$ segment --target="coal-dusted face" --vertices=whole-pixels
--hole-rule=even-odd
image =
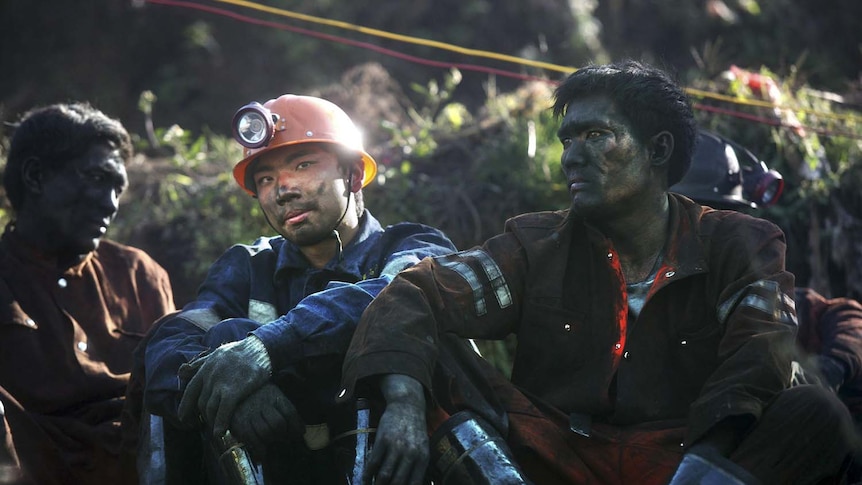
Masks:
[[[349,210],[351,186],[348,173],[334,152],[312,144],[285,147],[265,153],[250,167],[258,201],[270,224],[285,238],[301,247],[313,245],[329,237],[333,230],[346,223],[355,224],[356,213]]]
[[[638,207],[653,182],[651,171],[649,147],[636,138],[631,124],[616,107],[609,97],[600,95],[575,100],[569,105],[557,134],[563,146],[561,168],[567,180],[574,214],[588,218],[613,216]]]
[[[120,151],[105,143],[92,145],[82,156],[69,161],[57,168],[46,168],[43,164],[39,170],[37,193],[30,197],[33,209],[26,212],[31,217],[38,217],[41,235],[40,240],[44,250],[58,254],[62,258],[72,258],[76,255],[83,255],[95,250],[118,212],[120,196],[128,185],[128,178]]]

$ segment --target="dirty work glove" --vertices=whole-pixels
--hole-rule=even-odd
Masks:
[[[301,438],[305,430],[305,426],[295,407],[275,384],[268,383],[259,389],[253,392],[239,404],[231,420],[230,431],[237,439],[247,445],[253,456],[258,458],[262,457],[267,445],[276,439],[281,438],[297,439]]]
[[[386,407],[379,421],[374,445],[363,482],[369,484],[373,476],[375,485],[404,484],[425,484],[424,479],[429,460],[429,442],[426,421],[424,388],[420,382],[413,378],[405,375],[392,374],[384,377],[381,382],[381,389],[386,400]]]
[[[213,436],[221,437],[227,429],[235,409],[241,401],[268,381],[272,370],[271,362],[265,346],[256,336],[251,335],[243,340],[222,345],[209,354],[194,359],[180,368],[180,374],[186,375],[193,374],[186,387],[179,405],[178,412],[180,420],[191,423],[198,414],[212,429]]]

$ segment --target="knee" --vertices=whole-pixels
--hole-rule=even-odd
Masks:
[[[786,390],[779,394],[770,407],[779,407],[800,415],[799,417],[816,416],[818,421],[835,421],[844,424],[844,420],[850,420],[849,410],[834,393],[819,385],[800,385]]]
[[[859,438],[854,431],[853,421],[849,411],[842,401],[831,391],[821,386],[815,385],[801,385],[783,391],[769,407],[768,412],[776,412],[783,415],[786,423],[792,423],[810,436],[821,436],[830,435],[838,442],[846,444],[850,448],[856,449],[859,445]]]

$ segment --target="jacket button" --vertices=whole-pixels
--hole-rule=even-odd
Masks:
[[[607,257],[609,260],[613,259],[613,253],[609,252],[607,253]]]
[[[344,397],[346,394],[347,393],[347,389],[345,388],[340,391],[337,397],[340,398]]]
[[[629,351],[625,351],[623,355],[623,357],[625,360],[629,360],[630,358],[630,353]]]
[[[66,279],[61,277],[61,278],[58,279],[57,283],[60,288],[66,288],[68,284],[68,283]]]
[[[687,345],[687,340],[682,340],[681,339],[680,344],[684,346]]]
[[[79,351],[84,352],[86,351],[88,347],[87,343],[83,341],[79,341],[77,344],[77,347]]]
[[[571,325],[569,324],[565,324],[564,326],[564,330],[567,331],[567,332],[571,330]]]
[[[619,349],[622,347],[620,343],[616,343],[614,346],[614,348],[618,350]]]
[[[668,271],[665,273],[665,277],[668,278],[670,278],[674,276],[675,275],[675,271]]]

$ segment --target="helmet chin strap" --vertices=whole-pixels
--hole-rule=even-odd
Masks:
[[[353,174],[353,170],[351,167],[347,180],[347,193],[346,197],[347,201],[345,208],[338,220],[334,224],[331,231],[325,234],[316,240],[308,244],[309,246],[317,244],[330,237],[335,239],[337,246],[337,256],[339,261],[342,259],[343,247],[342,241],[339,233],[337,229],[343,220],[350,207],[350,198],[353,193],[351,189]],[[281,231],[274,225],[272,223],[264,211],[264,216],[268,224],[274,229],[277,234]]]
[[[330,233],[323,236],[318,240],[313,243],[316,244],[323,241],[328,237],[334,237],[337,245],[337,255],[338,261],[341,261],[343,256],[343,244],[339,233],[337,229],[343,220],[350,207],[350,198],[353,192],[352,191],[353,167],[350,167],[347,179],[347,186],[346,205],[344,210],[339,218],[333,226],[332,230]]]
[[[337,229],[349,209],[350,198],[352,191],[348,190],[346,207],[341,216],[335,224],[331,233],[331,235],[335,238],[337,245],[337,255],[338,261],[342,261],[343,251],[343,246],[341,238],[339,233]]]

